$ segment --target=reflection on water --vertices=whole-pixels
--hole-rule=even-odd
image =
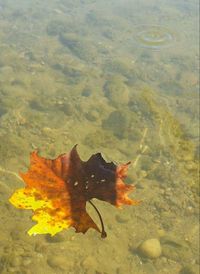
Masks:
[[[197,174],[199,161],[199,124],[198,109],[199,73],[198,20],[197,5],[196,1],[124,0],[98,1],[82,0],[26,1],[0,0],[0,218],[2,222],[0,229],[0,274],[33,274],[37,273],[54,274],[72,273],[79,274],[107,273],[112,274],[175,274],[198,273],[199,260],[198,247],[199,182]],[[103,240],[91,229],[84,235],[79,233],[75,234],[73,228],[64,231],[53,237],[46,235],[28,236],[27,231],[35,224],[30,218],[32,214],[15,208],[7,201],[15,190],[24,186],[17,172],[26,172],[29,165],[29,155],[31,151],[38,150],[40,155],[46,158],[55,158],[60,154],[70,151],[74,144],[79,144],[80,157],[86,161],[91,154],[101,152],[106,160],[118,163],[125,163],[131,160],[127,182],[136,184],[136,189],[131,198],[143,201],[141,205],[120,210],[106,203],[94,201],[104,218],[105,228],[109,236]],[[99,220],[91,207],[87,204],[87,211],[98,225]]]

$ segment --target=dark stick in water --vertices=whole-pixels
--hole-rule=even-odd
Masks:
[[[99,211],[96,207],[91,201],[90,199],[89,202],[93,207],[96,211],[99,217],[101,224],[102,229],[101,233],[101,237],[104,238],[106,238],[107,237],[107,233],[105,232],[104,227],[103,221],[101,215]]]

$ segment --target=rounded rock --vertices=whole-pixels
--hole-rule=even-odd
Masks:
[[[57,257],[55,256],[51,256],[47,258],[47,261],[48,265],[57,271],[64,271],[68,270],[73,267],[73,262],[69,260],[66,260],[66,256],[63,256],[61,255]]]
[[[65,238],[63,234],[56,234],[56,235],[52,237],[51,235],[47,234],[46,237],[45,236],[47,242],[52,243],[62,242],[65,241]]]
[[[86,118],[89,120],[93,122],[97,120],[98,120],[99,116],[99,114],[96,110],[92,110],[90,111],[86,114]]]
[[[138,250],[141,255],[150,258],[157,258],[161,255],[162,251],[160,243],[161,242],[157,239],[152,238],[145,241],[141,244],[139,245]]]

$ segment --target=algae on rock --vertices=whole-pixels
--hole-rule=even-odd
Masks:
[[[90,42],[85,39],[80,39],[76,34],[72,33],[61,33],[59,37],[61,43],[66,47],[77,57],[85,61],[91,62],[92,60],[93,62],[96,57],[97,53],[95,48]]]
[[[115,76],[110,77],[106,82],[104,86],[104,93],[106,97],[110,100],[111,104],[115,106],[126,105],[129,103],[129,96],[130,92],[128,88],[121,77],[119,75],[115,75]]]

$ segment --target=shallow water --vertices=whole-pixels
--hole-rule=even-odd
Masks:
[[[199,58],[198,1],[121,0],[103,1],[76,0],[32,1],[0,0],[0,221],[0,273],[39,274],[71,273],[106,274],[153,274],[198,273],[199,265],[199,226],[198,222],[199,208],[198,168],[199,158],[198,152],[199,146],[198,94],[199,90],[198,63]],[[118,164],[132,161],[126,182],[135,184],[136,190],[128,196],[143,201],[139,206],[124,206],[122,210],[101,201],[92,199],[102,215],[108,236],[103,240],[95,230],[91,229],[85,234],[75,232],[73,228],[65,230],[53,237],[46,235],[29,236],[27,232],[34,224],[31,211],[17,209],[10,204],[9,198],[15,190],[25,186],[17,173],[28,170],[30,152],[37,149],[41,156],[53,159],[63,153],[68,153],[75,144],[78,144],[78,150],[82,159],[87,160],[93,153],[101,152],[106,161],[113,161]],[[151,246],[148,254],[142,253],[140,245],[148,239],[156,239]],[[86,210],[100,227],[99,220],[89,203]],[[160,244],[161,254],[157,251]]]
[[[154,50],[159,50],[163,48],[163,47],[167,47],[173,44],[174,38],[173,36],[168,30],[161,26],[142,25],[138,27],[138,32],[135,38],[136,43],[140,46],[141,46]]]

